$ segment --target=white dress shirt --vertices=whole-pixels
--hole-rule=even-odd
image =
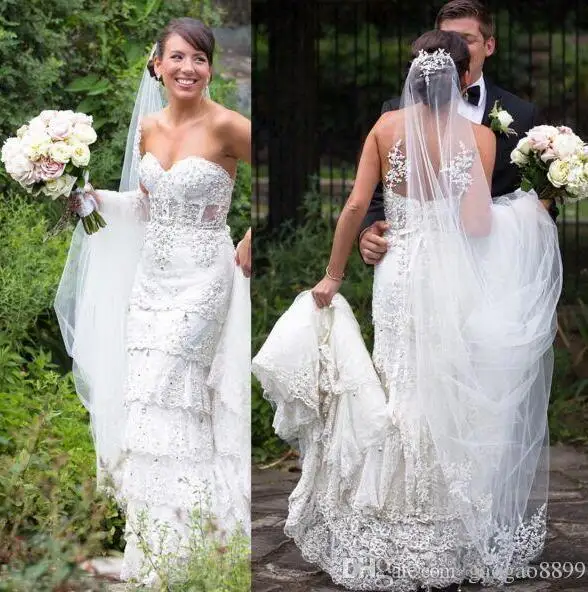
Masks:
[[[471,104],[465,99],[459,104],[458,111],[462,116],[477,124],[481,124],[483,119],[486,105],[487,90],[486,87],[483,74],[482,74],[479,79],[468,87],[469,88],[476,85],[480,86],[480,100],[478,106],[475,106]]]

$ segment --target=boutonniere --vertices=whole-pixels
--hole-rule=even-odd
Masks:
[[[506,135],[517,135],[516,131],[509,127],[514,120],[510,113],[501,107],[499,100],[496,100],[492,109],[489,114],[490,122],[490,128],[497,133],[503,133]]]

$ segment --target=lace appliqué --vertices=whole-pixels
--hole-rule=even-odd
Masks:
[[[406,180],[407,172],[407,165],[406,158],[401,149],[402,139],[399,139],[388,153],[387,157],[390,167],[384,178],[384,186],[390,190]]]
[[[468,190],[472,183],[471,169],[474,161],[474,155],[475,153],[473,149],[467,149],[464,143],[460,141],[460,150],[447,167],[440,169],[440,173],[445,174],[451,189],[451,195],[457,198],[462,197],[464,193]]]
[[[419,67],[425,79],[427,85],[431,79],[429,78],[432,73],[443,70],[449,67],[453,66],[453,61],[449,53],[441,48],[431,53],[421,50],[419,52],[417,57],[413,60],[413,64]]]

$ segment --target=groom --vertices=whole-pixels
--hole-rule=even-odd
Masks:
[[[467,94],[459,110],[460,114],[476,123],[490,126],[490,112],[498,99],[501,108],[508,112],[514,119],[510,127],[516,131],[517,135],[497,134],[496,158],[492,181],[491,194],[495,197],[515,191],[520,185],[520,171],[515,165],[510,163],[510,154],[521,137],[531,128],[539,123],[537,107],[532,104],[495,85],[483,76],[484,61],[495,52],[495,40],[493,34],[493,18],[485,6],[477,0],[451,0],[442,7],[437,15],[435,25],[439,29],[459,33],[467,42],[471,56],[470,71],[474,83],[468,87]],[[382,189],[381,183],[375,192],[360,230],[359,241],[360,253],[366,264],[375,264],[382,258],[387,249],[387,240],[382,236],[387,227],[385,220]],[[394,98],[383,103],[382,112],[399,109],[400,99]],[[548,211],[554,219],[558,213],[553,201]]]

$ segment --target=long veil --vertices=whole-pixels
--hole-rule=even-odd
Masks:
[[[479,557],[472,563],[482,567],[482,573],[469,574],[489,582],[504,582],[508,571],[527,563],[540,553],[544,542],[548,480],[548,446],[547,413],[553,363],[552,345],[555,334],[555,311],[561,288],[561,264],[556,228],[534,194],[520,191],[492,202],[472,124],[457,112],[461,97],[459,79],[454,62],[443,49],[432,53],[421,52],[411,65],[403,93],[407,172],[402,193],[407,197],[406,225],[423,229],[418,235],[420,256],[411,271],[406,297],[414,324],[415,393],[429,429],[448,488],[449,503],[458,513]]]
[[[90,415],[92,432],[97,458],[97,480],[100,488],[116,493],[120,483],[120,460],[126,415],[123,400],[125,373],[125,321],[129,297],[143,242],[145,224],[144,203],[145,198],[139,187],[139,147],[141,118],[162,109],[164,105],[158,84],[145,67],[137,96],[129,129],[119,192],[98,191],[101,201],[101,211],[107,223],[107,227],[88,237],[80,222],[75,229],[54,305],[67,352],[73,359],[73,374],[77,393]]]

